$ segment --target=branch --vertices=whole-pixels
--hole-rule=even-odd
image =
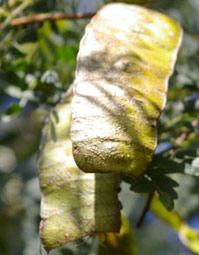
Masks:
[[[150,193],[148,197],[146,203],[144,207],[141,215],[136,225],[137,230],[139,227],[140,229],[140,227],[144,221],[146,214],[148,211],[152,200],[154,195],[154,193]]]
[[[38,15],[22,17],[13,19],[10,23],[9,25],[12,26],[17,26],[29,24],[34,23],[41,23],[45,21],[51,21],[62,20],[67,19],[68,20],[87,19],[92,17],[97,13],[86,13],[68,14],[60,13],[56,13],[54,14],[38,14]],[[4,23],[0,23],[0,28],[3,24]]]
[[[191,36],[197,38],[195,39],[199,39],[199,34],[196,32],[195,32],[184,25],[182,25],[183,28],[185,32],[189,34]]]

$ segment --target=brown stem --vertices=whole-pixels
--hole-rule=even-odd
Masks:
[[[34,23],[41,23],[48,20],[49,21],[63,20],[65,19],[69,20],[86,19],[93,17],[96,13],[86,13],[68,14],[60,13],[56,13],[54,14],[47,15],[45,14],[38,14],[38,15],[22,17],[13,19],[10,23],[9,25],[12,26],[17,26],[29,24]],[[4,23],[0,23],[0,28],[3,24]]]
[[[191,36],[197,38],[195,39],[199,39],[199,33],[193,31],[184,25],[182,26],[184,30],[184,31],[190,35]]]
[[[87,236],[87,238],[81,242],[77,244],[75,244],[75,247],[79,247],[83,245],[87,242],[90,237],[91,236]]]
[[[148,197],[144,207],[139,219],[137,222],[136,227],[137,229],[140,228],[144,221],[146,214],[148,211],[152,200],[154,195],[154,193],[150,193]]]

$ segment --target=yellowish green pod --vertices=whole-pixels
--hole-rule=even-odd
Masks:
[[[60,246],[88,235],[92,235],[96,233],[119,232],[120,226],[120,207],[117,198],[118,180],[118,175],[108,174],[86,174],[78,169],[73,159],[72,152],[72,144],[70,138],[71,108],[71,97],[65,99],[54,108],[46,122],[43,129],[42,138],[38,160],[38,165],[40,184],[42,194],[41,207],[41,213],[40,234],[42,242],[46,250],[49,251]]]
[[[135,177],[142,175],[150,164],[157,144],[157,120],[166,104],[168,81],[173,71],[182,37],[182,30],[177,21],[161,13],[138,6],[119,3],[104,6],[92,19],[86,30],[85,34],[81,42],[78,56],[74,92],[74,98],[72,104],[72,121],[71,136],[73,144],[73,153],[75,161],[79,168],[86,172],[120,173]]]

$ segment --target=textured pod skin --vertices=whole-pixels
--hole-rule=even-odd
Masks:
[[[119,232],[120,226],[120,209],[119,202],[117,198],[117,192],[119,179],[118,175],[110,174],[86,174],[77,168],[72,155],[72,144],[70,138],[71,108],[71,98],[67,98],[56,106],[50,114],[48,119],[45,124],[43,129],[42,138],[38,160],[38,165],[40,184],[42,193],[41,210],[40,237],[46,250],[50,250],[87,235],[91,235],[96,233]]]
[[[182,36],[182,31],[178,23],[171,18],[160,13],[142,7],[118,3],[105,6],[91,21],[81,42],[78,57],[73,101],[72,106],[72,121],[71,136],[73,144],[73,152],[74,158],[79,168],[86,172],[106,172],[122,173],[134,177],[140,176],[147,168],[152,159],[157,142],[157,120],[166,103],[168,80],[173,71]]]

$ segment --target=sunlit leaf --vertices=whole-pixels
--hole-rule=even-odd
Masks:
[[[197,232],[197,231],[192,228],[175,212],[174,211],[168,212],[156,197],[154,197],[151,204],[150,209],[161,219],[171,226],[179,235],[179,237],[183,244],[193,251],[194,252],[198,254],[199,252],[199,236]]]
[[[72,106],[72,129],[73,153],[77,166],[86,172],[111,172],[122,173],[134,177],[141,175],[147,168],[152,159],[157,142],[157,120],[166,103],[166,95],[168,87],[168,80],[173,71],[174,65],[181,40],[182,34],[179,24],[171,18],[160,13],[137,6],[122,4],[111,4],[106,6],[95,16],[87,27],[85,36],[81,41],[76,73],[75,88],[75,95]]]
[[[9,14],[5,8],[0,7],[0,15],[1,19],[2,17],[6,18]]]
[[[179,231],[179,237],[183,244],[189,248],[190,249],[197,254],[199,254],[199,236],[198,232],[187,225],[183,223]]]
[[[32,62],[34,55],[34,53],[35,55],[38,48],[38,44],[35,42],[28,42],[26,43],[25,43],[18,45],[18,49],[24,54],[26,55],[26,61],[28,62]]]
[[[71,97],[58,104],[51,113],[44,127],[38,163],[41,191],[42,189],[41,216],[42,220],[40,226],[40,233],[42,241],[46,250],[50,250],[66,243],[80,238],[87,235],[91,235],[100,232],[118,232],[120,228],[120,213],[119,204],[117,198],[118,180],[118,176],[114,174],[86,174],[77,168],[72,155],[72,144],[70,140],[71,106]]]

